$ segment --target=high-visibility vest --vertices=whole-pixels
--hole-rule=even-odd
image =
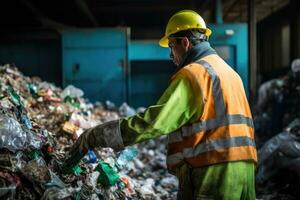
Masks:
[[[224,162],[245,160],[250,161],[257,162],[257,155],[254,138],[254,129],[252,117],[242,81],[238,74],[217,55],[213,54],[205,57],[192,64],[185,66],[174,75],[173,78],[180,75],[188,78],[194,88],[197,88],[202,95],[202,100],[203,110],[199,119],[192,123],[185,125],[178,130],[168,135],[168,150],[167,163],[168,169],[172,171],[183,163],[187,163],[193,167],[200,167]]]

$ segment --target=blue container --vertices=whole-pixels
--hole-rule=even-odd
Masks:
[[[123,102],[127,101],[128,93],[127,79],[129,71],[128,62],[128,52],[129,30],[128,28],[120,28],[102,29],[98,28],[96,29],[77,29],[63,30],[62,35],[63,61],[63,85],[66,86],[70,84],[82,89],[84,92],[86,97],[93,101],[99,101],[103,102],[109,100],[119,105]]]

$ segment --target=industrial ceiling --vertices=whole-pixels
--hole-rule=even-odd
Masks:
[[[163,29],[169,18],[173,14],[177,11],[184,9],[193,9],[199,12],[205,18],[208,23],[215,23],[215,8],[216,0],[188,0],[184,1],[180,0],[42,0],[11,0],[9,1],[1,1],[2,5],[0,8],[0,21],[1,29],[14,28],[50,28],[73,27],[106,27],[127,26],[138,32],[144,32],[143,35],[147,36],[147,32],[154,32],[158,29],[158,34],[162,33]],[[247,8],[248,0],[222,0],[222,6],[223,20],[225,23],[230,22],[247,22]],[[290,0],[255,0],[257,21],[260,21],[283,7],[289,4]]]

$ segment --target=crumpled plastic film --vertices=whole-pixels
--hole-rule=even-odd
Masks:
[[[0,115],[0,148],[6,148],[14,152],[17,150],[21,150],[25,148],[29,145],[34,146],[32,147],[39,148],[41,144],[41,143],[36,137],[29,132],[23,130],[18,122],[14,119],[6,116]]]
[[[66,87],[62,92],[60,96],[62,96],[60,97],[64,99],[68,96],[70,96],[72,98],[78,98],[83,96],[84,94],[82,90],[73,86],[74,85],[70,85]]]

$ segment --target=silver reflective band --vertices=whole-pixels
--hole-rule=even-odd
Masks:
[[[176,153],[169,156],[167,156],[167,164],[169,165],[173,165],[178,163],[182,161],[183,161],[184,158],[182,153],[180,152],[178,153]]]
[[[218,150],[232,147],[236,147],[251,146],[255,147],[255,143],[253,139],[248,137],[242,136],[243,137],[224,138],[216,140],[208,141],[199,143],[198,145],[192,148],[187,148],[183,150],[183,153],[179,152],[168,156],[167,160],[167,164],[172,165],[177,163],[183,160],[183,158],[190,158],[195,157],[201,154],[202,153],[206,153],[206,152]]]
[[[216,140],[208,141],[205,143],[203,142],[199,143],[196,147],[191,148],[187,148],[183,150],[183,154],[185,158],[195,157],[196,156],[202,153],[223,149],[231,147],[253,146],[255,147],[255,143],[253,139],[248,137],[242,136],[240,137],[236,137],[224,138]]]
[[[176,131],[168,135],[168,143],[172,143],[179,142],[183,140],[182,135],[180,130],[179,130],[177,131]]]
[[[213,68],[209,63],[204,60],[199,60],[195,62],[197,63],[204,67],[208,73],[211,77],[213,87],[212,88],[213,97],[214,99],[215,109],[217,117],[219,117],[225,114],[225,105],[223,97],[222,90],[220,84],[220,80],[217,74]]]
[[[183,141],[183,140],[182,136],[187,137],[191,136],[203,131],[207,131],[215,129],[224,126],[236,124],[242,124],[246,125],[251,128],[254,128],[253,121],[251,118],[243,116],[244,115],[225,115],[225,117],[221,118],[213,119],[201,122],[197,122],[192,124],[193,125],[188,125],[181,127],[181,134],[179,130],[175,132],[174,132],[169,135],[169,144]]]
[[[237,124],[244,124],[252,128],[254,128],[253,121],[251,118],[243,116],[244,115],[225,115],[224,117],[220,118],[213,119],[201,122],[196,122],[189,126],[183,126],[182,129],[182,135],[185,136],[190,136],[202,131],[206,131],[215,129],[223,126]]]

